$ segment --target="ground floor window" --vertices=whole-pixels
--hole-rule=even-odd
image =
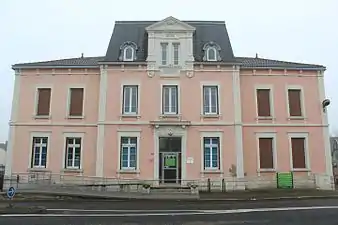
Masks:
[[[72,169],[80,169],[81,165],[81,137],[67,137],[66,140],[66,163],[65,161],[66,168]]]
[[[220,160],[219,154],[220,148],[219,150],[220,142],[219,137],[204,137],[203,141],[204,151],[204,169],[208,170],[209,169],[218,169],[220,168],[220,164],[219,160]]]
[[[137,167],[137,137],[121,137],[120,162],[120,169],[131,169],[135,170]]]
[[[46,168],[47,163],[47,159],[48,141],[48,137],[33,137],[32,155],[31,166],[33,168]]]

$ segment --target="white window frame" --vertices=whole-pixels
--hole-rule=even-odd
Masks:
[[[257,133],[256,134],[257,152],[256,151],[257,157],[257,167],[258,175],[260,175],[260,172],[273,172],[277,170],[277,137],[276,132],[259,132]],[[265,168],[260,168],[260,146],[259,139],[261,138],[272,138],[272,145],[273,163],[273,168],[269,169]]]
[[[302,133],[290,132],[288,133],[289,147],[290,165],[291,170],[294,171],[306,171],[310,172],[311,170],[310,162],[309,143],[308,139],[309,137],[309,133],[306,132]],[[291,139],[294,138],[305,138],[304,148],[305,162],[305,168],[293,168],[292,149],[292,144]]]
[[[135,51],[135,49],[131,46],[126,46],[123,50],[123,61],[134,61]],[[127,54],[126,54],[128,49],[131,49],[132,50],[132,54],[131,58],[127,58]]]
[[[84,118],[85,116],[85,111],[86,95],[86,85],[73,85],[68,87],[67,102],[66,114],[66,118]],[[83,103],[82,112],[82,116],[71,116],[70,113],[71,95],[71,89],[75,88],[83,88]]]
[[[208,47],[207,50],[207,54],[206,52],[207,57],[207,61],[217,61],[217,49],[214,47]],[[214,51],[215,57],[214,59],[210,59],[209,52],[210,50]]]
[[[141,90],[141,82],[138,80],[126,80],[122,82],[120,88],[120,112],[122,115],[120,116],[132,117],[136,116],[140,116],[141,108],[140,104],[141,96],[140,98]],[[137,113],[129,114],[124,114],[124,86],[137,86]]]
[[[275,117],[274,104],[274,90],[273,85],[263,85],[259,84],[261,85],[255,85],[255,94],[254,92],[256,107],[256,118],[273,118]],[[269,94],[270,112],[270,116],[259,116],[258,113],[258,108],[257,91],[260,90],[270,90]]]
[[[30,135],[30,151],[29,160],[28,169],[46,169],[48,168],[49,160],[49,155],[51,139],[51,132],[31,132]],[[34,153],[33,151],[35,150],[33,144],[33,138],[47,138],[47,149],[46,162],[46,166],[34,166],[34,161],[31,160],[34,160],[33,155],[34,157]],[[41,156],[40,158],[40,165],[41,163]]]
[[[140,112],[138,112],[139,104],[139,85],[123,85],[122,88],[123,93],[122,108],[122,114],[125,115],[136,115]],[[132,90],[132,88],[136,88],[136,112],[126,112],[125,110],[126,98],[126,91],[127,89]],[[130,103],[129,107],[131,110],[132,106],[132,95],[130,92],[129,104]]]
[[[306,118],[305,100],[304,89],[302,86],[298,85],[286,85],[285,91],[286,95],[287,115],[289,119],[302,119]],[[300,96],[301,108],[302,116],[290,116],[289,101],[288,94],[288,90],[300,90]]]
[[[180,91],[179,84],[177,83],[166,83],[161,85],[161,115],[176,115],[180,114]],[[177,92],[177,103],[176,112],[165,112],[165,110],[164,103],[165,105],[164,98],[164,88],[170,86],[176,86]],[[169,98],[170,100],[171,102],[171,98]]]
[[[174,42],[173,44],[172,42],[173,54],[173,65],[177,66],[178,65],[180,64],[180,43],[176,42]],[[175,60],[175,51],[177,48],[177,60]]]
[[[63,151],[63,157],[62,168],[66,169],[78,169],[82,170],[83,166],[83,162],[84,154],[83,156],[84,142],[84,133],[80,132],[73,133],[65,132],[63,135],[64,140]],[[80,168],[73,166],[68,166],[67,165],[68,149],[67,138],[81,138],[80,159]],[[73,165],[74,165],[75,160],[73,158]],[[75,149],[72,150],[75,151]]]
[[[165,42],[161,43],[161,66],[165,66],[168,65],[169,57],[168,58],[169,54],[169,43]],[[166,53],[166,58],[164,61],[163,57],[163,53],[165,49]]]
[[[218,115],[219,113],[219,85],[203,85],[202,92],[203,92],[202,96],[203,94],[203,100],[202,98],[203,106],[203,114],[206,115]],[[211,102],[211,96],[210,94],[209,101],[209,112],[204,112],[204,93],[206,92],[204,92],[206,88],[216,88],[217,89],[216,96],[217,94],[216,98],[217,102],[216,103],[216,112],[212,112],[210,111],[212,107]],[[212,89],[208,89],[210,90]]]
[[[37,117],[42,118],[40,117],[46,118],[44,117],[50,118],[52,113],[52,101],[53,97],[52,99],[53,93],[53,85],[48,85],[49,84],[45,85],[39,85],[35,87],[35,96],[34,100],[35,98],[34,111],[34,115],[32,116]],[[39,89],[43,89],[45,88],[50,88],[51,90],[50,99],[50,103],[49,110],[50,108],[49,112],[50,111],[48,116],[43,116],[37,115],[38,110],[39,94]]]
[[[131,171],[138,172],[140,167],[139,163],[140,159],[140,140],[141,132],[139,131],[118,131],[118,150],[119,148],[118,155],[118,166],[117,170],[120,171]],[[123,168],[122,165],[121,159],[122,149],[121,138],[123,137],[135,137],[137,138],[136,154],[136,168]]]
[[[201,115],[204,116],[216,116],[221,115],[221,101],[222,99],[220,94],[221,92],[221,85],[218,83],[206,81],[202,81],[201,83],[200,81],[201,94],[200,101],[201,111]],[[206,86],[217,86],[217,95],[218,101],[217,105],[218,113],[214,113],[206,114],[204,112],[204,87]]]
[[[201,165],[201,171],[204,172],[223,172],[223,132],[221,131],[202,131],[200,134],[201,142],[200,140],[201,152],[201,160],[202,158]],[[204,165],[204,138],[218,138],[219,140],[219,147],[218,151],[219,157],[219,168],[205,168]]]

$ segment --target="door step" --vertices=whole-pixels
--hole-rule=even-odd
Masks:
[[[191,193],[191,189],[189,187],[173,186],[161,186],[157,187],[151,187],[151,192],[164,193]]]

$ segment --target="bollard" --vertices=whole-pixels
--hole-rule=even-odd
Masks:
[[[211,191],[211,183],[210,178],[208,178],[207,183],[208,192],[210,193]]]

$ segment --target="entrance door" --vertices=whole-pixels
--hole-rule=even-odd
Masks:
[[[178,153],[174,152],[172,153],[162,153],[162,183],[179,183],[179,171],[178,166],[179,162],[178,158]]]
[[[181,137],[160,137],[159,140],[160,144],[159,149],[159,169],[159,173],[160,183],[165,184],[163,183],[180,184],[181,178]]]

